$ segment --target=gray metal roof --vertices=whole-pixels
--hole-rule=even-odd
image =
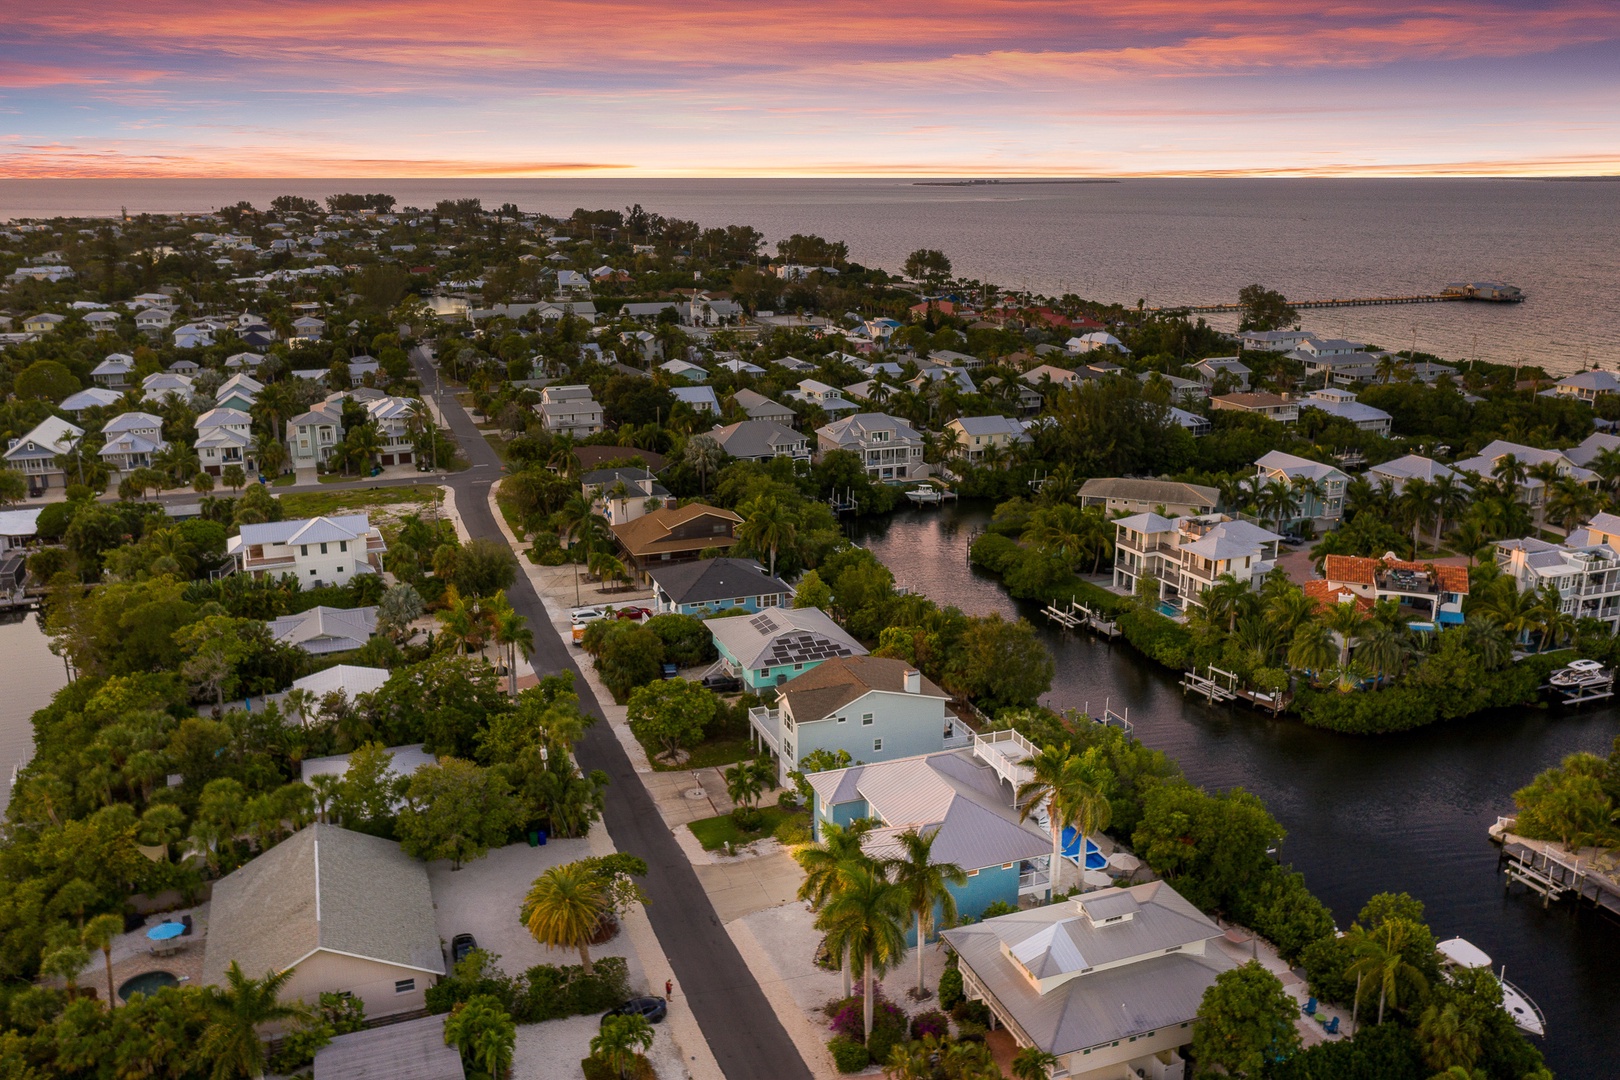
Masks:
[[[239,536],[243,544],[250,545],[318,542],[326,537],[294,541],[294,537],[311,524],[324,521],[344,534],[340,537],[334,534],[332,538],[350,539],[365,534],[370,528],[368,515],[354,514],[308,519],[296,519],[265,523],[245,524],[240,527]]]
[[[1220,498],[1217,488],[1187,483],[1151,479],[1116,477],[1101,477],[1086,480],[1079,489],[1079,497],[1126,500],[1154,504],[1177,505],[1202,505],[1212,508],[1219,504]]]
[[[269,621],[268,628],[273,639],[284,644],[295,645],[317,654],[361,648],[375,631],[377,610],[376,606],[350,609],[341,609],[318,606],[304,612]]]
[[[786,583],[768,574],[752,561],[732,558],[716,558],[650,569],[649,574],[660,589],[676,604],[689,604],[776,594],[789,594],[793,591]]]
[[[710,433],[726,453],[739,458],[774,457],[779,449],[794,447],[808,448],[807,437],[771,420],[752,419],[713,429]]]
[[[444,1015],[436,1015],[339,1036],[316,1052],[313,1069],[314,1080],[464,1080],[465,1075],[458,1050],[444,1042]]]
[[[707,624],[712,634],[745,668],[753,669],[819,661],[839,656],[864,655],[867,650],[818,608],[773,608],[753,616],[712,620]]]

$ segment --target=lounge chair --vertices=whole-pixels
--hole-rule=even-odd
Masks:
[[[1340,1022],[1340,1018],[1336,1016],[1324,1027],[1325,1033],[1329,1035],[1337,1035],[1339,1032]]]
[[[1313,1016],[1317,1013],[1318,1007],[1318,1001],[1314,996],[1310,996],[1302,1009],[1303,1015]]]
[[[181,936],[191,936],[193,932],[193,921],[191,916],[188,914],[181,917],[181,922],[184,928],[182,932]],[[1313,1005],[1315,1000],[1313,997],[1312,1001]]]

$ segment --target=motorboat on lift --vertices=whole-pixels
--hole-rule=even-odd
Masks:
[[[1449,979],[1451,971],[1461,968],[1482,968],[1492,973],[1501,986],[1504,1009],[1522,1031],[1544,1037],[1546,1026],[1545,1016],[1537,1005],[1522,991],[1505,980],[1505,965],[1501,973],[1494,972],[1492,959],[1475,945],[1459,937],[1440,942],[1437,946],[1443,969]]]
[[[1549,685],[1564,690],[1583,689],[1603,684],[1612,680],[1612,674],[1605,669],[1600,662],[1589,659],[1577,659],[1567,666],[1551,673],[1548,678]]]
[[[937,505],[943,501],[943,494],[940,489],[930,484],[925,484],[909,489],[904,493],[906,498],[916,505]]]

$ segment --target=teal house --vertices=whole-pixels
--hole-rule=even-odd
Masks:
[[[867,650],[820,609],[772,607],[753,615],[711,620],[707,623],[726,671],[742,680],[749,689],[756,693],[781,686],[830,659],[865,655]]]
[[[790,602],[793,594],[791,586],[772,576],[751,560],[720,557],[651,568],[648,573],[654,584],[657,614],[678,613],[703,618],[715,612],[737,608],[756,613],[767,608],[783,607]]]
[[[814,792],[811,810],[817,840],[828,823],[845,826],[860,818],[873,818],[877,824],[867,835],[863,850],[878,858],[900,855],[898,837],[912,828],[923,834],[936,833],[931,854],[936,862],[957,864],[968,873],[963,886],[949,886],[960,916],[975,918],[997,901],[1016,907],[1021,896],[1045,895],[1047,888],[1046,864],[1051,858],[1052,837],[1032,821],[1020,821],[1013,788],[1004,770],[998,769],[994,752],[981,756],[975,746],[815,773],[806,777]]]

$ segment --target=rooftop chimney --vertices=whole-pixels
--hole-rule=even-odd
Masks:
[[[919,694],[921,691],[921,676],[919,671],[915,670],[907,670],[903,676],[904,689],[906,693],[913,694]]]

